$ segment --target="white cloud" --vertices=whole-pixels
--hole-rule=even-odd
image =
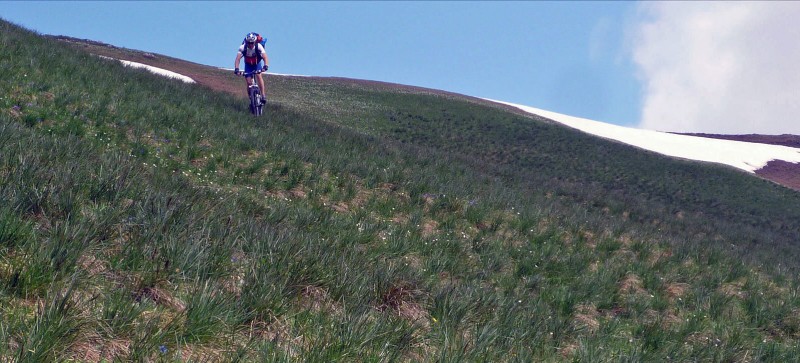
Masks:
[[[633,57],[643,81],[643,106],[640,127],[668,131],[725,133],[800,134],[800,21],[800,2],[643,2],[639,9],[640,20],[635,26]]]

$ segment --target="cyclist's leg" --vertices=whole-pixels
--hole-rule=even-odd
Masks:
[[[264,82],[263,79],[263,75],[259,72],[256,76],[257,81],[261,91],[262,99],[266,99]],[[262,69],[263,67],[263,60],[258,62],[258,69]]]
[[[257,65],[252,65],[245,62],[244,66],[244,70],[245,74],[250,74],[254,73],[257,69]],[[248,95],[249,95],[249,86],[253,80],[252,74],[251,76],[245,77],[246,87]]]
[[[262,74],[258,74],[257,76],[256,74],[256,78],[260,88],[262,96],[266,97],[265,95],[265,91],[263,78]]]

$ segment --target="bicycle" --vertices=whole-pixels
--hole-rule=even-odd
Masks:
[[[260,71],[248,72],[242,72],[238,73],[238,74],[247,78],[248,80],[248,96],[250,100],[250,106],[249,104],[250,111],[253,115],[258,116],[262,115],[263,111],[262,97],[260,88],[254,76],[263,72],[259,70]]]

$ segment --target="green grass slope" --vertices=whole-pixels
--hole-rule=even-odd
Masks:
[[[271,77],[266,118],[252,118],[243,98],[127,68],[5,22],[0,26],[0,360],[26,362],[57,361],[551,361],[795,361],[800,359],[800,300],[795,276],[780,269],[795,267],[799,194],[730,169],[667,159],[462,97],[339,80]],[[208,74],[223,77],[223,71],[206,68]]]

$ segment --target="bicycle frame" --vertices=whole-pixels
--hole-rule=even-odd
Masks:
[[[259,71],[254,71],[256,72],[241,73],[242,76],[246,77],[248,85],[248,96],[250,99],[250,110],[254,115],[259,116],[263,113],[263,106],[261,103],[261,91],[257,81],[254,76],[263,72]]]

